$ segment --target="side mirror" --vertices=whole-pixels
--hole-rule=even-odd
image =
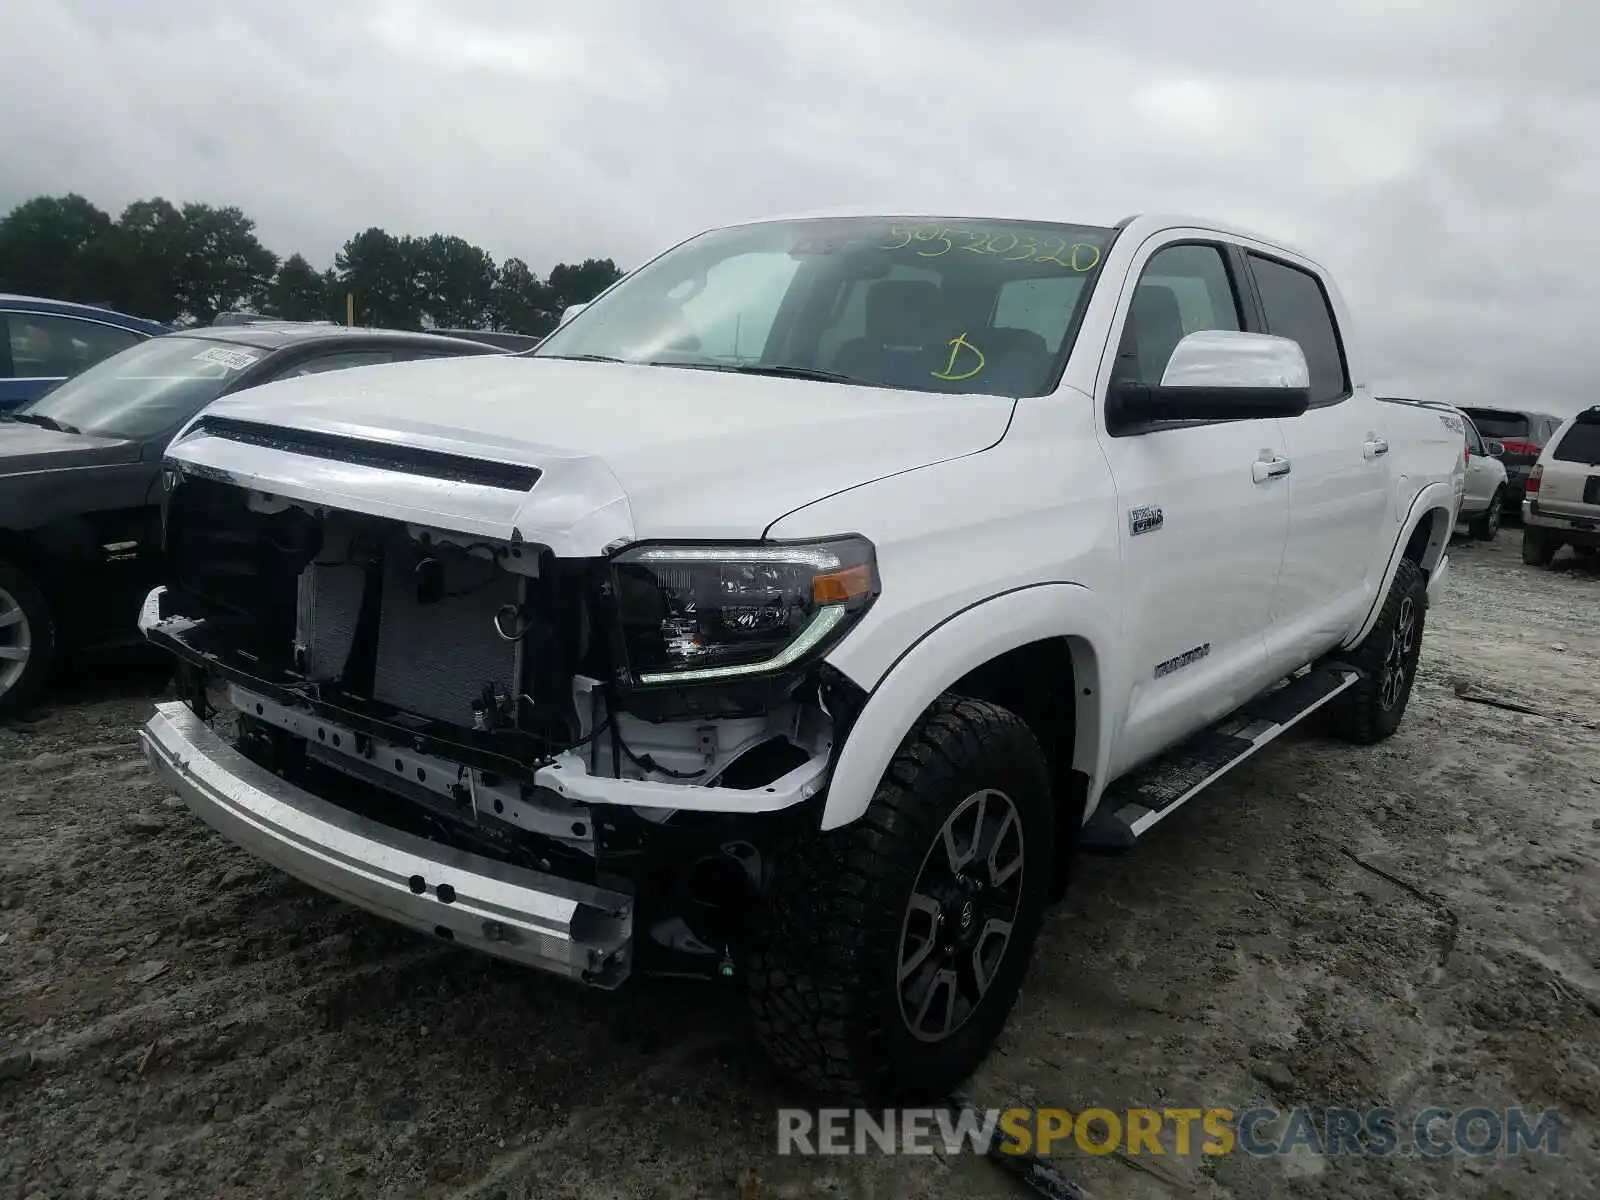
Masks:
[[[567,323],[587,307],[588,307],[588,302],[571,305],[565,308],[561,316],[559,324],[563,325]]]
[[[1505,447],[1502,441],[1489,439],[1484,442],[1486,452],[1490,457],[1499,458],[1503,456],[1505,452]]]
[[[1114,385],[1109,398],[1117,423],[1134,424],[1162,420],[1218,420],[1292,417],[1304,414],[1310,403],[1309,369],[1301,346],[1292,339],[1259,333],[1212,330],[1188,334],[1176,345],[1158,386],[1129,381]]]

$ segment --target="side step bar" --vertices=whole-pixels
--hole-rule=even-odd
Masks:
[[[1082,831],[1080,844],[1087,849],[1112,850],[1129,848],[1157,824],[1176,811],[1200,791],[1358,681],[1361,674],[1353,667],[1333,663],[1313,668],[1256,697],[1218,723],[1203,730],[1112,783],[1105,791],[1094,815]]]

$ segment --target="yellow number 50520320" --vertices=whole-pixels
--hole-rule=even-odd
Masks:
[[[1060,236],[1038,237],[1025,231],[1019,234],[1008,231],[984,232],[941,226],[918,227],[895,225],[890,228],[891,241],[880,248],[891,251],[917,245],[916,256],[926,258],[941,257],[956,249],[968,252],[996,256],[1010,262],[1047,262],[1078,273],[1090,272],[1099,265],[1101,254],[1099,246],[1085,242],[1069,243]],[[958,248],[954,239],[965,239]]]

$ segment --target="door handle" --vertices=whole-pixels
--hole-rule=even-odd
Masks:
[[[1290,460],[1282,457],[1271,457],[1273,458],[1259,460],[1252,464],[1252,473],[1253,483],[1262,484],[1273,478],[1287,476],[1291,470]]]
[[[1374,437],[1364,442],[1364,458],[1370,461],[1387,453],[1389,449],[1388,441],[1380,437]]]

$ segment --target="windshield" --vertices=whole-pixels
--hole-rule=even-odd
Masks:
[[[240,374],[268,353],[261,349],[178,335],[154,337],[115,355],[68,380],[13,415],[15,419],[91,435],[142,440],[176,427],[217,396]]]
[[[638,270],[550,336],[531,357],[595,358],[675,367],[785,374],[879,387],[1017,396],[1040,395],[1052,389],[1114,230],[1096,227],[989,220],[860,218],[824,218],[742,225],[701,234]]]

